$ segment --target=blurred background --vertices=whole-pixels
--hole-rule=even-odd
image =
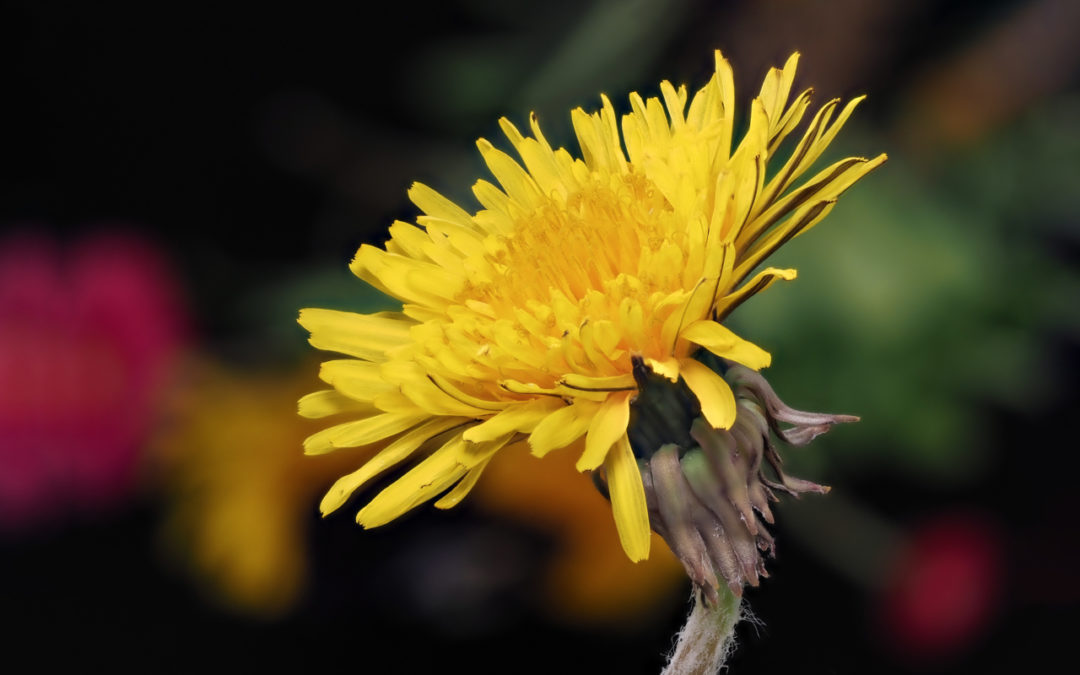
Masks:
[[[321,520],[315,508],[323,491],[361,455],[302,456],[301,442],[315,427],[294,415],[296,397],[315,388],[318,359],[294,318],[305,305],[370,311],[391,306],[347,273],[346,265],[361,242],[380,243],[391,220],[415,216],[404,191],[419,179],[474,209],[469,186],[485,173],[472,141],[483,135],[500,144],[499,115],[522,124],[535,109],[549,139],[573,150],[568,109],[596,106],[602,90],[624,111],[629,90],[655,96],[660,80],[703,86],[720,47],[735,67],[738,102],[744,111],[767,69],[802,51],[797,88],[814,87],[816,101],[870,94],[825,159],[889,152],[889,162],[847,194],[824,225],[782,249],[775,264],[799,268],[799,279],[755,298],[731,317],[736,330],[774,354],[768,376],[782,397],[796,407],[863,416],[802,450],[785,453],[796,474],[832,484],[831,496],[781,505],[772,578],[745,596],[757,620],[741,624],[732,672],[901,673],[1030,672],[1070,653],[1080,598],[1076,429],[1080,348],[1080,4],[1066,0],[843,0],[508,2],[463,0],[347,9],[309,4],[293,8],[8,2],[0,15],[0,66],[3,88],[0,164],[0,607],[5,651],[46,667],[65,662],[183,672],[273,666],[340,667],[378,673],[465,667],[476,672],[657,673],[687,610],[689,584],[669,555],[634,567],[620,552],[606,503],[565,459],[494,461],[470,500],[449,513],[425,509],[378,531],[359,530],[350,507]]]

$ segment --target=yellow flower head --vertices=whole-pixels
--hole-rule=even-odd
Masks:
[[[810,90],[789,101],[798,55],[770,72],[750,108],[748,131],[733,149],[735,98],[730,64],[717,51],[715,76],[690,99],[686,88],[660,83],[661,99],[630,94],[631,111],[619,120],[606,96],[598,113],[571,112],[583,158],[550,146],[532,115],[529,138],[504,118],[500,123],[520,162],[481,138],[477,145],[499,186],[482,179],[472,188],[483,209],[472,215],[425,185],[414,184],[408,196],[423,213],[414,224],[394,222],[384,249],[362,245],[350,267],[357,276],[404,303],[401,312],[364,315],[323,309],[302,309],[299,322],[311,332],[311,345],[350,357],[323,363],[320,376],[331,388],[301,398],[300,414],[313,418],[347,413],[356,419],[327,428],[305,440],[305,452],[319,455],[340,447],[383,445],[360,469],[338,480],[320,504],[324,514],[337,509],[364,483],[409,459],[422,459],[361,509],[356,520],[365,527],[376,527],[441,494],[437,508],[453,507],[469,492],[490,460],[503,448],[526,441],[536,457],[576,443],[581,450],[576,466],[581,471],[603,470],[623,548],[633,561],[648,557],[650,524],[643,481],[627,431],[638,387],[634,365],[685,385],[699,403],[701,415],[716,430],[733,426],[736,400],[725,379],[693,356],[701,349],[756,370],[769,365],[770,354],[730,332],[720,321],[741,303],[778,279],[793,280],[796,270],[766,268],[750,276],[781,244],[815,226],[831,209],[842,192],[885,160],[853,157],[836,162],[797,186],[796,181],[816,162],[860,101],[829,101],[816,114],[784,163],[768,163],[808,110]]]

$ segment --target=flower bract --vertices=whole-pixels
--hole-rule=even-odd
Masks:
[[[650,535],[649,511],[639,463],[655,449],[636,447],[628,435],[639,387],[634,364],[683,387],[696,399],[697,413],[715,430],[735,424],[736,400],[729,384],[697,356],[706,352],[754,370],[769,366],[770,354],[724,327],[723,320],[740,304],[778,280],[793,280],[796,270],[761,266],[783,243],[809,230],[830,212],[840,194],[886,159],[848,157],[806,176],[862,99],[829,101],[815,112],[796,142],[782,145],[808,115],[810,90],[791,98],[798,54],[770,73],[743,116],[748,131],[735,142],[736,100],[731,66],[717,51],[715,75],[691,97],[686,88],[661,82],[659,98],[630,95],[628,112],[620,117],[606,96],[599,111],[570,113],[582,156],[549,144],[533,114],[527,135],[505,119],[499,121],[515,157],[481,138],[477,145],[497,184],[480,179],[472,189],[482,208],[472,214],[425,185],[413,184],[408,196],[421,212],[415,223],[393,222],[384,248],[362,245],[350,267],[358,277],[402,302],[402,311],[363,315],[326,309],[303,309],[298,320],[310,333],[312,346],[346,356],[323,363],[319,376],[329,387],[300,399],[301,415],[348,417],[305,440],[305,452],[318,455],[340,447],[377,446],[377,452],[353,473],[338,479],[320,504],[324,514],[339,508],[356,490],[383,473],[409,462],[410,468],[363,506],[356,519],[366,528],[382,525],[437,496],[436,508],[459,504],[498,452],[523,443],[538,457],[573,445],[579,470],[601,472],[624,550],[633,561],[648,557]]]

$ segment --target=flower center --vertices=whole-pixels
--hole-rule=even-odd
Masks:
[[[454,317],[453,322],[496,351],[510,352],[515,361],[531,362],[532,368],[556,378],[567,371],[596,376],[629,375],[632,353],[663,359],[671,355],[671,336],[664,336],[665,321],[682,306],[701,273],[686,224],[677,222],[670,204],[648,178],[634,171],[620,176],[597,175],[581,189],[568,196],[554,194],[515,216],[513,232],[492,236],[485,242],[486,252],[467,262],[476,273],[461,293],[459,303],[469,310]]]
[[[647,252],[659,248],[670,236],[670,210],[666,201],[645,177],[638,173],[622,177],[611,177],[609,181],[597,181],[565,199],[551,197],[534,210],[519,217],[513,234],[499,242],[495,253],[488,258],[501,275],[481,291],[494,305],[521,306],[530,300],[549,303],[555,290],[571,300],[583,301],[591,291],[606,292],[621,274],[642,280],[646,290],[657,290],[648,283]]]

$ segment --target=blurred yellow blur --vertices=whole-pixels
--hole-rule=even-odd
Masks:
[[[316,519],[317,496],[345,469],[359,462],[364,450],[347,449],[319,458],[302,454],[302,439],[312,432],[309,422],[296,415],[296,399],[310,388],[312,368],[299,368],[295,373],[242,372],[207,363],[197,363],[188,369],[190,376],[177,390],[169,422],[153,447],[160,479],[168,506],[162,541],[168,556],[187,571],[210,597],[239,612],[272,618],[293,608],[306,586],[308,569],[307,527]]]
[[[524,446],[510,448],[490,464],[471,496],[480,508],[515,518],[551,536],[556,542],[556,551],[546,573],[545,605],[558,616],[573,622],[613,624],[628,623],[669,601],[677,589],[688,584],[681,565],[661,538],[653,533],[650,558],[635,565],[622,551],[612,517],[610,505],[592,485],[589,477],[576,471],[574,464],[582,449],[578,444],[546,456],[542,461],[532,456]]]

